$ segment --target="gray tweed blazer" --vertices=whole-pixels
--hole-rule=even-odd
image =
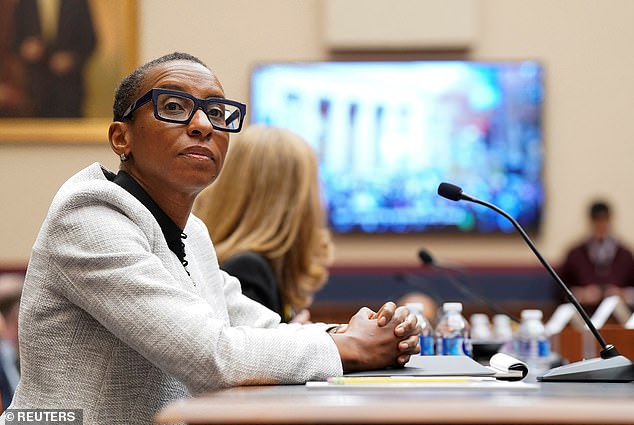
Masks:
[[[128,192],[105,178],[101,165],[94,163],[71,178],[57,192],[35,243],[29,263],[20,310],[19,327],[21,380],[10,408],[62,408],[83,409],[84,424],[149,424],[158,410],[169,401],[230,386],[256,384],[300,383],[343,374],[336,345],[324,331],[325,325],[281,325],[279,316],[241,294],[239,280],[221,271],[205,225],[192,214],[184,230],[189,277],[177,257],[168,247],[158,224],[148,210]]]

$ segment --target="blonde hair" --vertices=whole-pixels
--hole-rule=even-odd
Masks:
[[[251,251],[259,253],[268,259],[276,277],[283,302],[296,310],[309,306],[312,302],[314,293],[320,289],[328,278],[327,267],[332,263],[332,245],[329,232],[325,226],[318,181],[318,168],[316,154],[303,138],[283,128],[259,126],[248,127],[231,141],[226,160],[218,179],[198,197],[194,211],[206,223],[220,262],[242,252]]]

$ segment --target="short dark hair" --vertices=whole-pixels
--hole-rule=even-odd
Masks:
[[[589,218],[594,219],[601,217],[605,217],[610,215],[610,206],[606,201],[598,200],[593,202],[590,206],[589,211]]]
[[[142,65],[125,77],[120,83],[115,92],[113,107],[113,121],[122,121],[124,113],[130,105],[140,94],[138,93],[139,89],[146,77],[148,72],[155,67],[168,62],[181,60],[188,61],[200,64],[210,69],[205,63],[198,58],[188,53],[174,52],[162,56],[156,59],[150,61]]]

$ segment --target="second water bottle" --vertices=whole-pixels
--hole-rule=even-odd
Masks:
[[[429,321],[425,318],[424,311],[424,307],[422,303],[407,303],[406,306],[409,310],[411,314],[413,314],[417,317],[419,325],[421,326],[421,333],[419,334],[420,346],[420,355],[435,355],[434,346],[434,339],[432,326]]]
[[[443,314],[439,321],[435,330],[436,348],[436,355],[463,355],[472,356],[472,346],[470,336],[470,327],[468,322],[462,315],[462,304],[458,302],[448,302],[443,304]]]

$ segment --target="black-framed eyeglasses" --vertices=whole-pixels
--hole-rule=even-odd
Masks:
[[[227,132],[236,133],[240,131],[246,114],[246,105],[236,101],[218,97],[212,97],[204,99],[200,99],[188,93],[169,89],[153,88],[130,105],[123,115],[122,121],[130,119],[134,111],[151,100],[154,108],[154,115],[157,120],[173,123],[188,124],[198,109],[202,109],[208,117],[214,129]]]

